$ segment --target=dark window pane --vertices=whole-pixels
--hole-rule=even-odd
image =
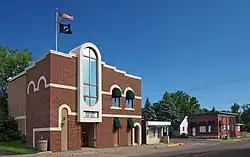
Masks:
[[[97,87],[95,86],[90,86],[90,96],[93,97],[97,97]]]
[[[89,64],[89,58],[83,57],[83,82],[89,84],[90,82],[89,78],[90,76],[89,67],[90,69]]]
[[[97,66],[96,65],[97,63],[95,59],[90,59],[90,84],[96,85],[97,83],[97,76],[96,78],[97,72]]]

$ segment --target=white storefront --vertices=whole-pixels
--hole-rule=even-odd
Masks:
[[[146,124],[146,144],[156,144],[162,142],[170,143],[169,142],[168,129],[170,125],[171,127],[171,122],[165,121],[147,121]],[[166,136],[163,135],[166,134]]]

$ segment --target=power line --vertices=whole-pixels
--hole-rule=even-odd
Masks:
[[[187,91],[194,91],[205,90],[218,87],[221,86],[233,83],[236,83],[246,81],[250,81],[250,76],[246,76],[244,77],[240,77],[236,79],[226,81],[222,82],[220,82],[208,85],[203,86],[199,86],[187,89],[184,91],[183,89],[179,89],[179,90],[183,90],[184,92]],[[154,94],[154,96],[161,96],[166,92],[164,91]],[[149,97],[150,98],[152,95],[149,96]],[[168,91],[167,89],[166,91]]]
[[[216,87],[225,85],[233,83],[243,82],[244,81],[248,81],[250,80],[250,76],[245,76],[247,77],[242,77],[232,80],[221,82],[216,83],[204,86],[200,86],[188,89],[190,90],[188,91],[192,90],[190,91],[199,90],[210,89]]]

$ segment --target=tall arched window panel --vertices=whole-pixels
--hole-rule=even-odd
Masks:
[[[133,91],[129,90],[126,92],[126,108],[134,108],[134,101],[135,95]]]
[[[86,48],[84,52],[83,53],[83,79],[84,95],[84,100],[86,103],[87,104],[91,106],[96,104],[98,99],[97,93],[98,89],[97,78],[97,57],[94,51],[90,48]]]
[[[120,89],[118,88],[114,88],[112,91],[112,106],[117,107],[121,107],[120,104],[120,99],[122,95],[122,93]]]

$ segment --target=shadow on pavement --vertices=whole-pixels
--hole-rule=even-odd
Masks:
[[[181,157],[212,157],[210,156],[219,157],[237,157],[235,156],[242,157],[249,157],[250,148],[243,148],[239,149],[228,149],[217,151],[206,151],[202,152],[188,153],[177,153],[173,154],[169,153],[165,153],[153,154],[146,157],[149,157]]]

